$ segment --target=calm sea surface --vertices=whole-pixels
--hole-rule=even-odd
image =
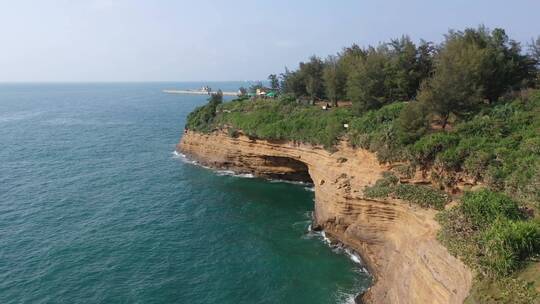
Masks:
[[[318,236],[308,233],[309,216],[313,206],[313,193],[304,186],[229,176],[191,165],[172,153],[182,133],[186,115],[197,106],[205,103],[205,96],[165,95],[160,90],[168,88],[197,88],[203,83],[136,83],[130,84],[0,84],[0,303],[249,303],[345,303],[352,295],[368,285],[369,277],[345,255],[334,252]],[[235,90],[245,83],[210,83],[213,88]]]

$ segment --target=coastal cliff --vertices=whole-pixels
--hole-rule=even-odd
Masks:
[[[308,181],[313,182],[315,190],[314,226],[325,231],[327,235],[352,248],[360,254],[375,279],[374,285],[363,295],[362,300],[369,303],[462,303],[468,294],[472,283],[472,273],[463,263],[451,255],[435,238],[440,225],[434,219],[435,211],[414,206],[399,200],[388,201],[368,199],[363,196],[363,188],[375,183],[388,168],[378,162],[374,154],[366,150],[354,149],[344,142],[338,145],[334,153],[319,147],[287,141],[272,141],[251,139],[243,135],[232,137],[223,131],[208,134],[186,131],[177,147],[178,151],[206,166],[231,170],[241,173],[251,173],[263,177]]]

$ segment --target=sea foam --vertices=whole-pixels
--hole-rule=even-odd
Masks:
[[[254,178],[256,177],[252,174],[248,173],[237,173],[231,170],[217,170],[208,166],[203,165],[199,162],[194,160],[189,159],[186,155],[177,151],[173,151],[172,153],[173,157],[174,158],[178,159],[185,163],[193,165],[204,168],[210,170],[219,176],[230,176],[244,178]]]

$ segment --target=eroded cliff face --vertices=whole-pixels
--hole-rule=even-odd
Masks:
[[[187,131],[177,147],[178,151],[207,166],[232,170],[242,173],[251,173],[265,177],[299,180],[312,180],[315,187],[315,223],[330,236],[355,249],[363,258],[375,279],[375,283],[363,297],[364,301],[371,303],[462,303],[468,294],[473,276],[469,269],[457,259],[450,255],[436,239],[438,224],[434,219],[435,211],[423,209],[398,200],[382,201],[363,198],[363,191],[365,186],[374,184],[387,169],[377,161],[375,155],[365,150],[351,148],[345,143],[340,144],[336,152],[332,153],[318,147],[284,141],[278,142],[251,139],[245,136],[231,138],[225,133],[218,132],[208,135]]]

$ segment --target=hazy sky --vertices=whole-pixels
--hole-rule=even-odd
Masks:
[[[327,56],[354,42],[361,45],[374,44],[407,33],[415,40],[422,38],[433,41],[440,41],[449,28],[460,29],[481,24],[491,27],[503,27],[512,38],[525,42],[540,34],[540,0],[400,0],[377,1],[373,0],[188,0],[34,0],[0,0],[0,81],[123,81],[250,80],[266,78],[269,73],[280,73],[285,66],[295,67],[297,63],[313,54]]]

